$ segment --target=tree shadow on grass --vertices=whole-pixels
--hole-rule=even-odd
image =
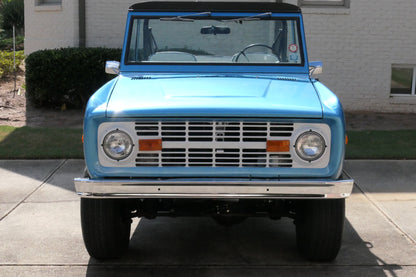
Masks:
[[[58,128],[69,128],[82,129],[83,125],[84,115],[85,111],[82,109],[75,110],[73,109],[63,110],[59,110],[37,108],[33,107],[30,103],[27,103],[26,112],[26,125],[30,127],[35,127]]]
[[[82,129],[69,129],[47,128],[41,128],[21,127],[23,128],[10,129],[4,128],[0,129],[4,131],[4,133],[0,135],[0,159],[56,159],[81,158],[83,157],[82,138]]]

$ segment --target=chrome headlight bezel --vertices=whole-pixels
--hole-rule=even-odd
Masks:
[[[129,134],[123,131],[117,129],[107,133],[104,138],[102,143],[102,147],[105,154],[110,158],[117,161],[123,160],[130,156],[132,152],[134,146],[133,141]]]
[[[324,154],[327,147],[325,140],[323,136],[317,132],[310,130],[299,135],[294,146],[297,155],[303,160],[309,162],[315,161],[321,158]]]

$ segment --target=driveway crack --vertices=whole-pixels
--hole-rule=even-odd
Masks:
[[[23,203],[36,192],[47,183],[58,170],[61,169],[68,160],[66,159],[64,160],[63,160],[51,171],[41,183],[30,192],[20,201],[15,205],[5,214],[0,218],[0,222],[1,221],[4,219],[20,206]]]
[[[354,185],[375,208],[397,231],[411,243],[415,245],[416,245],[416,239],[414,238],[408,233],[399,225],[398,225],[392,217],[385,210],[371,195],[371,193],[367,191],[363,188],[356,182],[354,182]],[[344,169],[344,173],[348,178],[352,179],[352,178]]]

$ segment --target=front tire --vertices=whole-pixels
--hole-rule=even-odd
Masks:
[[[131,220],[128,215],[127,201],[116,199],[95,199],[81,198],[81,222],[83,237],[86,248],[91,257],[98,259],[104,259],[117,258],[123,255],[128,248],[130,238]]]
[[[321,200],[299,200],[296,204],[296,220],[295,218],[297,243],[299,252],[307,259],[311,261],[322,262],[329,262],[335,259],[341,247],[345,216],[345,199],[325,199]]]

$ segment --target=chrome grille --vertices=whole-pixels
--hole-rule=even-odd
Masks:
[[[186,167],[292,167],[291,153],[266,152],[266,141],[272,139],[276,140],[280,138],[286,140],[290,139],[294,128],[292,123],[254,122],[196,121],[186,121],[184,122],[135,122],[135,130],[139,139],[146,139],[161,138],[163,142],[163,150],[152,152],[139,152],[136,158],[136,166],[165,167],[175,166]]]

